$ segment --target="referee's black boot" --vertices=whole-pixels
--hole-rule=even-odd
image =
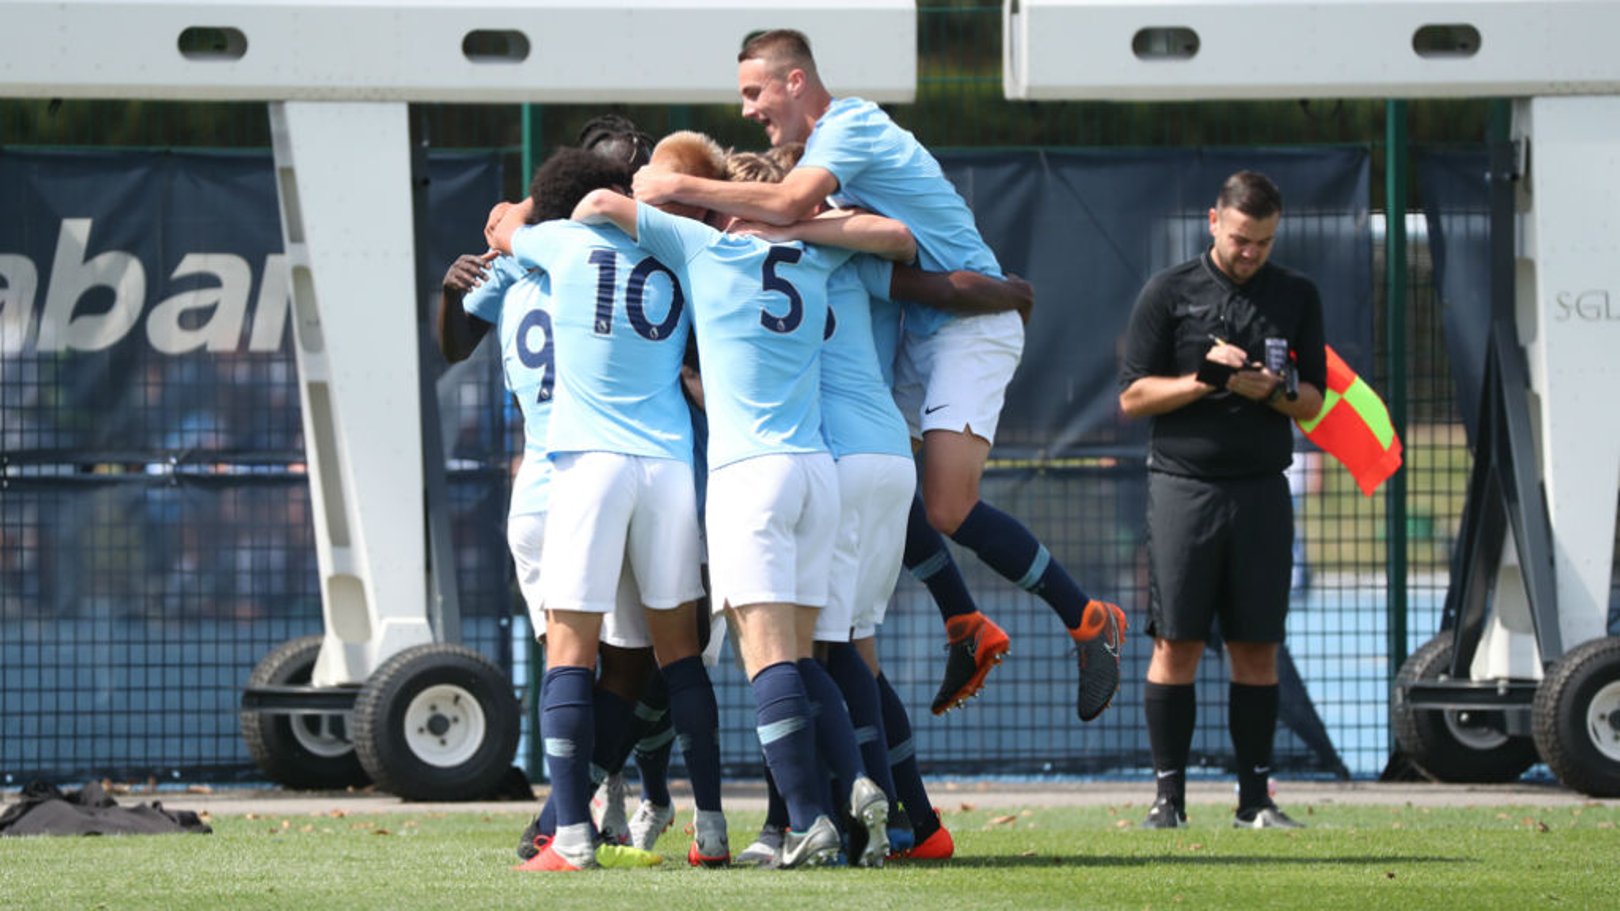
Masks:
[[[1162,794],[1157,797],[1141,827],[1148,829],[1168,829],[1184,827],[1187,823],[1184,807],[1167,795]]]

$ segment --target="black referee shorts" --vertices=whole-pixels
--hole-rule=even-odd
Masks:
[[[1208,640],[1215,618],[1224,639],[1243,642],[1283,642],[1289,598],[1293,533],[1292,504],[1286,478],[1281,474],[1256,478],[1205,480],[1149,471],[1147,512],[1150,571],[1149,635],[1170,640]]]

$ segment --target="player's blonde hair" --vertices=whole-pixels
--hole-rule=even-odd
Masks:
[[[726,156],[726,179],[730,181],[741,181],[775,183],[781,182],[785,173],[782,167],[769,156],[758,152],[746,151],[734,151]]]
[[[792,170],[803,156],[806,148],[804,142],[789,142],[769,149],[764,154],[778,165],[785,172]]]
[[[710,136],[693,131],[678,131],[663,138],[653,149],[651,160],[677,173],[708,179],[726,180],[726,159],[724,151]]]

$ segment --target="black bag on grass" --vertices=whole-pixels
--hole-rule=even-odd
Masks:
[[[191,810],[169,811],[156,802],[128,807],[119,806],[100,784],[92,782],[77,791],[64,793],[52,784],[35,781],[23,788],[19,802],[0,813],[0,836],[51,835],[94,835],[190,833],[210,834],[213,830]]]

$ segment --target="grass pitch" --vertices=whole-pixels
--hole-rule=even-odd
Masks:
[[[678,825],[658,843],[667,861],[661,868],[564,874],[515,873],[513,848],[526,814],[388,813],[216,817],[214,835],[0,839],[0,908],[288,909],[299,911],[414,909],[782,909],[943,911],[947,909],[1202,908],[1613,908],[1620,893],[1620,806],[1446,808],[1291,805],[1287,808],[1311,827],[1297,832],[1232,830],[1229,808],[1194,804],[1189,828],[1172,831],[1138,830],[1146,806],[994,810],[947,807],[944,818],[957,839],[958,857],[949,863],[895,862],[883,870],[829,869],[803,871],[695,870],[683,862],[688,840]],[[751,840],[761,814],[737,813],[732,818],[732,845],[738,850]]]

